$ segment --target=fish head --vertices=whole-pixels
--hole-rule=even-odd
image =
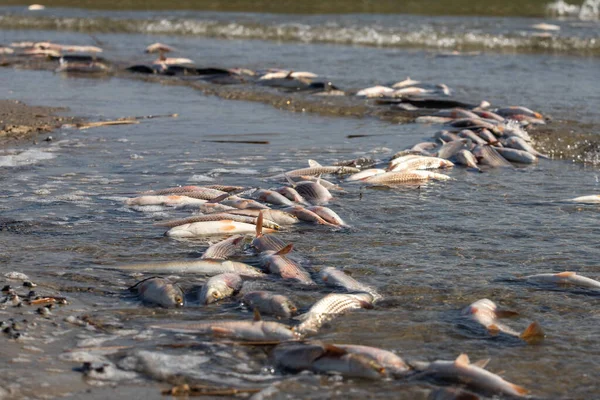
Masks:
[[[287,297],[279,295],[275,295],[272,299],[274,309],[277,310],[277,314],[290,318],[297,314],[298,310],[297,306],[290,300]]]
[[[211,283],[207,282],[203,287],[199,295],[199,301],[205,305],[214,303],[228,296],[228,288],[226,284],[222,282]]]

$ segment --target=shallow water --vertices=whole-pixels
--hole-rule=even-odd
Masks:
[[[436,127],[413,124],[394,124],[373,118],[325,117],[310,113],[289,113],[261,103],[223,100],[184,86],[161,85],[123,78],[88,79],[38,71],[4,70],[0,96],[37,104],[68,106],[71,114],[100,120],[125,116],[178,113],[180,117],[145,120],[138,124],[85,130],[65,129],[52,133],[53,141],[0,152],[0,217],[16,221],[0,225],[2,273],[19,270],[39,284],[38,291],[65,295],[72,304],[52,310],[57,326],[27,308],[21,312],[41,326],[27,332],[38,343],[47,342],[44,355],[23,348],[31,343],[1,338],[4,357],[0,385],[35,398],[70,391],[81,396],[87,386],[70,382],[81,374],[70,369],[89,359],[118,365],[124,376],[117,392],[125,397],[130,389],[148,387],[148,380],[176,383],[183,377],[191,382],[261,388],[275,382],[273,397],[329,398],[333,396],[425,399],[432,386],[423,382],[386,382],[374,384],[366,381],[274,373],[266,350],[205,342],[185,350],[164,346],[198,341],[194,336],[165,334],[146,328],[158,322],[252,317],[234,301],[208,306],[169,310],[144,308],[125,291],[142,276],[104,268],[121,263],[195,258],[206,248],[206,241],[177,241],[163,236],[164,229],[152,226],[157,221],[190,214],[190,210],[133,211],[123,205],[123,198],[141,190],[202,182],[268,187],[263,177],[304,166],[309,158],[325,163],[367,155],[381,160],[432,135]],[[316,269],[327,266],[343,268],[358,280],[378,289],[385,298],[374,310],[351,313],[331,323],[318,337],[327,341],[381,346],[414,360],[452,359],[464,351],[474,360],[492,357],[489,369],[530,390],[538,398],[592,399],[597,392],[597,372],[600,368],[600,345],[597,338],[599,296],[589,291],[550,290],[518,281],[521,275],[572,270],[599,280],[598,206],[576,206],[560,200],[600,192],[599,173],[595,166],[558,160],[542,161],[534,166],[476,174],[457,167],[448,173],[457,181],[427,184],[419,188],[373,189],[347,184],[330,205],[353,228],[344,232],[309,226],[294,227],[281,233]],[[174,42],[184,54],[210,66],[286,67],[317,72],[347,89],[400,80],[407,76],[432,83],[445,82],[462,98],[528,106],[555,118],[550,126],[566,138],[571,130],[595,132],[599,124],[597,71],[600,61],[594,57],[488,53],[473,57],[437,57],[425,50],[386,49],[325,44],[301,44],[119,33],[94,35],[107,48],[106,57],[131,62],[152,41]],[[459,310],[484,296],[522,315],[506,323],[520,331],[537,319],[548,335],[543,344],[526,346],[518,341],[483,336],[460,323]],[[46,38],[61,43],[94,43],[85,33],[29,30],[0,30],[1,42]],[[321,288],[313,291],[271,281],[251,286],[271,288],[293,297],[305,310],[328,290]],[[267,145],[222,144],[205,142],[218,136],[269,141]],[[96,331],[64,323],[64,317],[89,315]],[[57,369],[41,380],[49,386],[45,393],[38,392],[35,368]],[[176,278],[186,290],[204,281],[200,277],[181,276]],[[90,380],[99,395],[101,379]],[[145,395],[160,398],[158,386]],[[24,162],[9,164],[22,151]],[[348,139],[353,133],[378,136]],[[2,320],[16,312],[6,307]],[[67,352],[80,346],[83,353]]]

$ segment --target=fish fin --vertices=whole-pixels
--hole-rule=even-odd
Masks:
[[[238,237],[232,241],[233,246],[234,245],[238,245],[240,242],[244,240],[244,236],[239,236],[241,237]]]
[[[487,327],[487,328],[490,335],[494,336],[499,334],[500,333],[500,329],[499,328],[496,324],[493,324]]]
[[[136,283],[132,286],[127,289],[129,291],[130,291],[134,292],[138,290],[138,286],[144,282],[145,282],[150,279],[156,278],[156,276],[152,276],[147,278],[146,278]]]
[[[540,325],[536,322],[532,322],[525,330],[520,336],[520,338],[526,341],[529,341],[540,340],[544,338],[545,334]]]
[[[470,314],[475,314],[479,311],[477,307],[471,307],[470,310]]]
[[[374,307],[372,303],[365,301],[360,301],[361,308],[368,309],[373,309]]]
[[[210,328],[212,333],[216,336],[227,336],[232,334],[233,332],[232,330],[222,327],[221,327],[214,326]]]
[[[347,351],[341,348],[334,345],[328,344],[323,345],[325,352],[326,353],[322,356],[329,356],[340,357],[348,353],[347,352]]]
[[[256,238],[258,238],[262,236],[263,218],[263,213],[264,212],[260,211],[256,221]]]
[[[294,244],[290,243],[280,250],[273,255],[276,255],[281,256],[287,254],[292,251],[293,247],[293,245]]]
[[[497,318],[507,318],[517,316],[519,315],[519,313],[515,311],[509,310],[496,310],[495,313]]]
[[[255,322],[263,320],[260,313],[258,309],[259,308],[254,308],[253,313],[253,319]]]
[[[479,360],[473,363],[472,364],[480,368],[485,369],[485,368],[489,363],[492,360],[489,358],[487,359],[485,359]]]
[[[519,395],[526,395],[530,393],[530,391],[521,386],[516,385],[511,383],[510,385],[512,389],[516,391]]]
[[[313,168],[322,167],[322,165],[318,162],[314,160],[310,159],[308,161],[309,167]]]
[[[231,196],[231,193],[225,193],[225,194],[218,196],[211,200],[207,201],[207,203],[212,203],[210,204],[218,203],[226,199]]]
[[[564,271],[566,272],[563,272],[555,274],[555,276],[560,277],[566,278],[568,277],[572,277],[578,274],[575,273],[577,272],[568,271]]]
[[[321,174],[320,173],[317,177],[316,184],[320,185],[321,178]]]
[[[292,187],[293,188],[297,187],[296,186],[296,182],[291,179],[291,177],[285,173],[284,172],[284,176],[288,182]]]
[[[462,353],[457,357],[457,358],[454,363],[456,366],[463,367],[467,367],[470,363],[469,357],[466,354]]]

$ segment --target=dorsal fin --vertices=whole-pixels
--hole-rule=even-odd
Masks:
[[[260,321],[262,320],[261,315],[258,309],[259,308],[254,308],[253,311],[253,320],[256,321]]]
[[[314,160],[310,159],[309,158],[308,163],[309,167],[313,168],[322,167],[322,165],[318,162]]]
[[[466,354],[462,353],[457,358],[454,363],[455,363],[456,366],[460,366],[465,367],[469,365],[470,363],[469,357]]]
[[[490,358],[486,359],[482,359],[475,362],[471,364],[474,365],[480,368],[485,369],[485,368],[489,363],[492,360]]]
[[[263,218],[263,211],[260,211],[257,218],[256,223],[256,238],[258,238],[262,236]]]
[[[497,318],[507,318],[517,316],[519,315],[519,313],[515,311],[509,310],[496,310],[495,313]]]
[[[544,332],[541,327],[537,322],[532,322],[520,336],[520,338],[528,342],[533,342],[542,340],[545,336]]]
[[[566,272],[563,272],[555,274],[555,276],[564,278],[571,277],[577,275],[576,272],[568,271],[564,271]]]
[[[296,187],[296,182],[293,181],[290,176],[287,175],[287,173],[284,173],[284,175],[289,184],[294,188]]]
[[[324,344],[323,347],[325,351],[325,355],[329,356],[340,357],[348,353],[347,352],[347,351],[337,346],[330,344]]]
[[[287,75],[286,75],[284,79],[293,79],[292,74],[293,74],[293,70],[290,70]]]
[[[320,185],[321,178],[321,174],[320,173],[317,177],[316,183],[319,185]]]
[[[293,247],[293,245],[294,244],[290,243],[280,250],[273,254],[276,255],[281,256],[287,254],[292,251]]]
[[[219,196],[214,198],[214,199],[208,201],[207,203],[218,203],[226,199],[232,195],[230,193],[226,193],[224,194]]]

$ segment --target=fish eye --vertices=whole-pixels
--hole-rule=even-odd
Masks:
[[[183,298],[179,296],[176,296],[175,298],[175,302],[179,305],[183,305]]]
[[[212,297],[216,299],[219,298],[219,292],[215,291],[212,293]]]

